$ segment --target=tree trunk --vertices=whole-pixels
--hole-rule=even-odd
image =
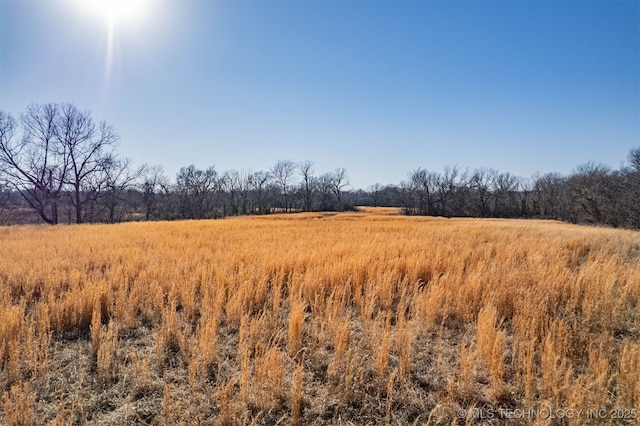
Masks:
[[[83,222],[82,215],[82,207],[80,189],[79,185],[75,185],[75,192],[74,196],[75,200],[76,218],[76,223],[79,224]]]
[[[54,200],[51,207],[51,224],[53,225],[57,225],[58,223],[58,207],[57,202],[58,201]]]

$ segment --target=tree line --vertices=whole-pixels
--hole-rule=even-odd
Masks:
[[[95,123],[89,112],[80,110],[72,104],[31,104],[18,119],[0,110],[0,220],[9,216],[34,214],[42,221],[49,224],[97,222],[115,222],[127,220],[189,219],[214,218],[237,215],[320,210],[344,210],[352,208],[343,195],[349,183],[346,169],[342,168],[316,175],[313,161],[294,162],[289,160],[280,160],[268,171],[251,172],[232,170],[219,173],[213,166],[201,170],[192,165],[181,168],[174,181],[167,177],[160,166],[134,168],[130,160],[122,158],[116,151],[119,138],[114,128],[105,122]]]
[[[237,215],[299,212],[304,211],[341,211],[354,209],[358,205],[400,207],[407,215],[520,218],[547,218],[579,223],[587,223],[640,229],[640,148],[631,149],[627,164],[617,169],[591,163],[579,167],[569,176],[552,173],[526,179],[492,169],[463,170],[457,167],[448,167],[440,172],[419,168],[398,184],[385,185],[375,184],[364,190],[350,190],[347,170],[343,168],[317,174],[313,161],[279,160],[270,169],[255,172],[232,170],[219,172],[213,165],[203,170],[192,165],[181,168],[174,180],[167,176],[161,166],[135,166],[117,153],[119,138],[114,128],[106,122],[95,123],[88,111],[82,111],[72,104],[31,104],[18,118],[0,110],[0,223],[44,222],[49,224],[70,223],[217,218]]]
[[[552,173],[525,178],[517,177],[509,173],[483,168],[461,171],[458,167],[446,168],[443,173],[432,172],[425,169],[417,169],[409,175],[409,179],[389,188],[372,188],[378,197],[383,196],[386,203],[394,197],[407,214],[445,216],[515,218],[539,218],[554,219],[575,223],[595,224],[636,229],[640,229],[640,147],[630,150],[627,164],[616,170],[606,166],[590,163],[579,166],[568,176]]]

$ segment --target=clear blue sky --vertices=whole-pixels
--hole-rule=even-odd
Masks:
[[[121,137],[120,153],[137,163],[162,164],[170,176],[189,163],[203,168],[213,164],[218,169],[266,170],[279,159],[315,160],[317,173],[346,167],[353,187],[363,188],[374,183],[397,183],[419,166],[440,172],[446,165],[495,168],[529,178],[535,171],[569,173],[576,166],[590,160],[618,167],[632,147],[640,145],[640,1],[156,1],[151,0],[138,19],[116,22],[110,37],[106,18],[87,11],[80,0],[0,0],[0,109],[19,115],[30,102],[70,102],[115,126]]]

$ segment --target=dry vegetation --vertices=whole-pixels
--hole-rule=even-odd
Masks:
[[[640,232],[568,226],[557,222],[444,219],[393,216],[380,209],[362,213],[285,215],[205,221],[47,227],[32,226],[0,228],[0,422],[9,425],[140,424],[473,424],[478,419],[458,419],[458,409],[581,408],[640,410],[640,343],[638,326],[640,287]],[[589,423],[584,417],[570,420],[538,419],[538,423]],[[492,423],[529,423],[534,420],[497,418]]]

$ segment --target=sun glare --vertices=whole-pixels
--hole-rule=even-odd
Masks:
[[[140,27],[144,27],[145,21],[148,21],[147,16],[150,12],[150,5],[153,0],[76,0],[81,9],[89,15],[96,19],[105,23],[106,37],[105,67],[103,89],[105,96],[109,89],[114,58],[115,41],[118,37],[122,39],[126,38],[134,34]]]
[[[107,19],[110,24],[114,24],[118,22],[130,22],[140,20],[143,16],[149,0],[82,0],[83,5],[92,13],[98,15],[99,17]]]

